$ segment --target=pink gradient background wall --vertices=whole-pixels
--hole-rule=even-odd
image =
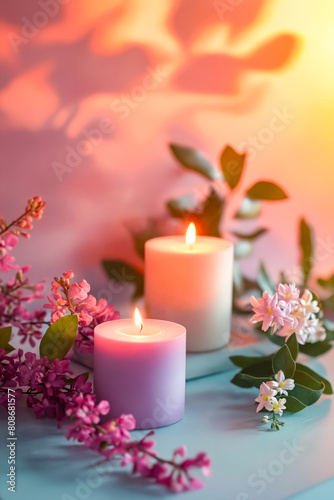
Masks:
[[[298,259],[297,226],[299,217],[303,214],[316,229],[318,244],[329,243],[328,257],[316,259],[318,272],[326,275],[334,266],[334,254],[329,242],[334,241],[333,212],[334,169],[333,164],[334,3],[330,0],[323,0],[320,5],[310,0],[256,0],[211,2],[206,0],[101,0],[94,2],[87,0],[53,0],[55,14],[39,15],[45,2],[12,0],[0,3],[0,73],[1,211],[8,219],[14,217],[29,197],[39,194],[48,201],[43,221],[37,222],[31,240],[22,242],[17,251],[19,264],[32,263],[34,279],[51,278],[70,268],[92,283],[95,293],[107,286],[100,265],[101,257],[124,258],[138,264],[128,227],[152,217],[166,216],[164,204],[170,198],[190,192],[204,183],[196,174],[186,172],[175,163],[166,146],[171,141],[203,149],[214,162],[227,142],[240,151],[249,147],[250,137],[260,138],[260,149],[250,156],[246,174],[241,182],[244,188],[260,178],[271,179],[282,185],[291,196],[288,202],[266,204],[259,224],[271,227],[270,233],[257,242],[254,254],[242,262],[247,275],[254,275],[260,257],[269,263],[274,274],[281,268],[291,269]],[[54,162],[64,163],[68,146],[75,148],[84,139],[83,130],[90,130],[107,117],[115,127],[72,172],[65,172],[61,182],[54,171]],[[262,138],[276,113],[285,110],[291,118],[264,144]],[[26,23],[35,19],[42,25],[27,39]],[[132,95],[131,105],[120,107],[120,100]],[[147,79],[150,72],[158,72],[158,80]],[[230,209],[233,214],[241,196]],[[151,88],[140,92],[148,81]]]

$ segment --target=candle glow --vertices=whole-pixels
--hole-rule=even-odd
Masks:
[[[186,234],[186,244],[191,248],[192,248],[196,240],[196,228],[194,223],[192,222],[191,222],[188,227]]]
[[[143,327],[143,323],[141,315],[138,309],[138,308],[135,309],[134,320],[136,325],[139,329],[139,334],[142,331]]]

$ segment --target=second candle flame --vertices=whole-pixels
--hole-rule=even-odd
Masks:
[[[139,334],[142,331],[143,327],[143,323],[141,315],[138,309],[139,308],[136,308],[134,318],[136,326],[139,328]]]
[[[186,234],[186,244],[191,248],[192,248],[196,240],[196,228],[194,223],[192,222],[191,222],[188,227]]]

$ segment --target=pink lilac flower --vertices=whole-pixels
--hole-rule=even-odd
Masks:
[[[292,319],[278,306],[278,296],[276,292],[272,297],[266,290],[261,298],[256,299],[253,295],[250,299],[251,303],[253,307],[254,314],[250,321],[253,323],[262,322],[262,330],[267,331],[270,327],[274,327],[275,331],[279,325],[282,326],[285,324],[292,324]]]
[[[282,284],[282,283],[278,285],[277,289],[278,299],[283,302],[287,304],[289,303],[292,305],[298,305],[299,296],[301,291],[297,288],[295,283],[289,284]]]
[[[86,280],[82,280],[79,284],[77,283],[72,284],[69,289],[71,294],[74,299],[82,300],[86,299],[90,290],[90,286],[87,282]]]
[[[54,293],[48,297],[49,303],[44,305],[44,307],[51,310],[51,322],[55,321],[69,312],[72,314],[77,314],[79,327],[75,345],[81,353],[88,352],[93,352],[93,343],[94,329],[97,324],[119,318],[119,312],[114,310],[114,306],[107,304],[106,300],[102,298],[97,301],[93,295],[89,294],[90,286],[85,279],[78,283],[71,284],[70,281],[74,276],[72,271],[63,272],[63,277],[55,279],[52,283],[52,290]]]
[[[308,331],[307,342],[314,343],[325,340],[327,335],[326,330],[323,325],[323,324],[322,320],[319,320],[316,325],[315,325]]]
[[[303,308],[305,311],[305,316],[317,313],[320,311],[317,300],[313,300],[313,295],[310,291],[306,289],[303,294],[301,300],[300,298],[300,303]]]
[[[5,272],[9,272],[11,269],[18,270],[19,266],[14,264],[15,259],[9,252],[17,245],[18,239],[14,234],[9,232],[2,238],[0,238],[0,271]]]
[[[285,379],[285,376],[282,370],[278,370],[280,371],[275,375],[275,380],[273,381],[268,381],[266,384],[272,389],[277,390],[278,395],[279,394],[283,394],[287,396],[288,396],[288,392],[286,391],[294,389],[295,385],[294,380],[292,379]]]
[[[275,390],[270,388],[267,384],[263,382],[260,387],[260,392],[259,396],[254,400],[259,403],[258,408],[257,406],[256,412],[258,412],[263,408],[267,409],[268,411],[272,411],[273,409],[272,400],[275,395],[276,397],[277,391]]]

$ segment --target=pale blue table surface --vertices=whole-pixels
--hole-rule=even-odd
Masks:
[[[256,389],[241,389],[229,383],[235,371],[230,371],[187,382],[186,397],[186,414],[182,421],[174,425],[156,430],[157,448],[162,456],[168,458],[175,447],[186,443],[189,457],[200,451],[207,451],[212,461],[213,477],[204,479],[205,489],[176,496],[166,492],[162,487],[148,484],[147,480],[131,476],[127,468],[121,468],[115,464],[99,465],[112,472],[107,476],[92,477],[94,470],[90,467],[99,460],[95,452],[86,449],[81,445],[66,441],[64,437],[64,430],[57,429],[54,421],[46,419],[36,420],[32,411],[20,404],[17,409],[17,490],[15,494],[8,492],[5,483],[8,470],[6,443],[6,410],[1,407],[0,499],[31,500],[118,500],[159,498],[163,499],[182,498],[193,500],[244,500],[263,499],[278,500],[290,498],[297,500],[325,500],[334,499],[334,411],[331,396],[323,396],[317,404],[296,415],[284,414],[285,428],[278,432],[270,432],[255,412],[254,399],[258,393]],[[334,353],[329,352],[319,360],[311,360],[308,365],[334,381]],[[289,450],[295,446],[294,456]],[[265,474],[266,479],[261,479],[260,474]]]

